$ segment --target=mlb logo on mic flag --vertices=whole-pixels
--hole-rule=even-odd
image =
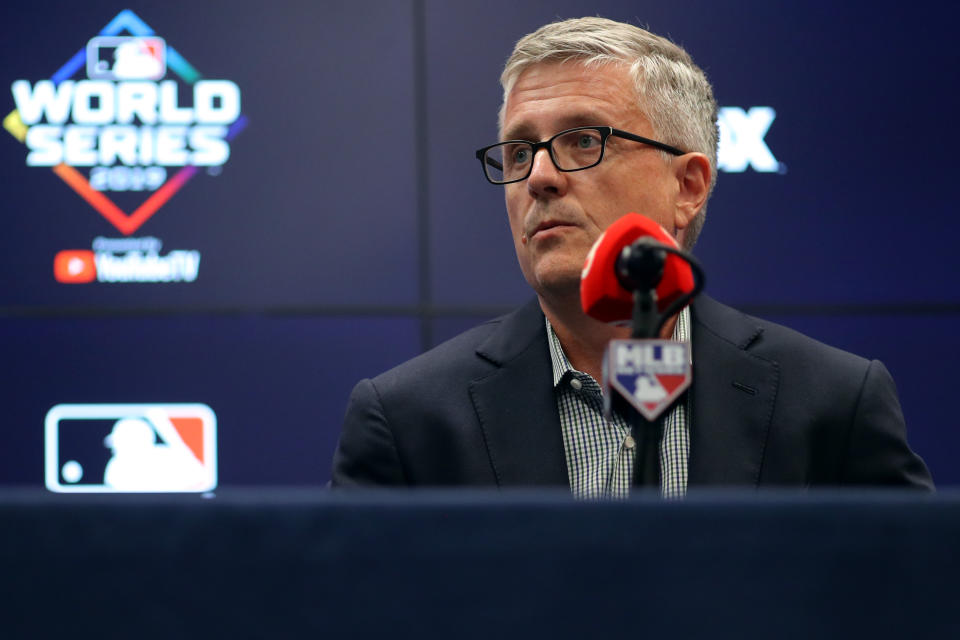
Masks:
[[[45,483],[48,490],[61,493],[205,492],[213,490],[217,484],[216,417],[208,405],[196,403],[162,404],[62,404],[54,406],[47,414],[45,422]]]
[[[692,379],[688,343],[668,340],[612,340],[605,355],[604,370],[605,388],[613,388],[629,402],[647,421],[653,421],[667,408],[690,386]]]

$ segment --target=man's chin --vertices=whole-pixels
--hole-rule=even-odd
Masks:
[[[559,299],[573,297],[579,299],[580,279],[580,269],[548,269],[538,270],[534,279],[527,280],[539,296],[549,299]]]

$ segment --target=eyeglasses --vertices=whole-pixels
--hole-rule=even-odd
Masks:
[[[670,145],[610,127],[590,126],[565,130],[545,141],[535,142],[520,140],[510,140],[485,147],[476,151],[476,157],[480,160],[487,181],[499,185],[522,181],[530,175],[536,153],[541,149],[547,149],[551,159],[558,170],[566,172],[578,171],[596,166],[602,161],[607,139],[613,136],[649,145],[676,156],[687,153]]]

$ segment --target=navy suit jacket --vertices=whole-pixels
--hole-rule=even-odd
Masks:
[[[928,469],[907,444],[904,422],[893,380],[883,365],[824,345],[789,329],[741,313],[702,295],[692,306],[693,371],[688,486],[829,486],[852,485],[933,487]],[[535,300],[512,313],[475,328],[375,378],[358,383],[351,396],[333,465],[331,486],[439,486],[462,485],[508,487],[569,486],[543,313]]]

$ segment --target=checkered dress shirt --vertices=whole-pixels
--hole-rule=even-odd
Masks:
[[[546,324],[554,377],[554,382],[571,490],[576,498],[625,498],[629,495],[636,452],[630,428],[623,416],[613,411],[611,424],[604,419],[602,391],[599,384],[589,375],[572,368],[548,319]],[[688,393],[668,411],[660,444],[661,492],[664,497],[681,497],[686,494],[689,448]],[[678,315],[671,339],[690,343],[688,307]]]

